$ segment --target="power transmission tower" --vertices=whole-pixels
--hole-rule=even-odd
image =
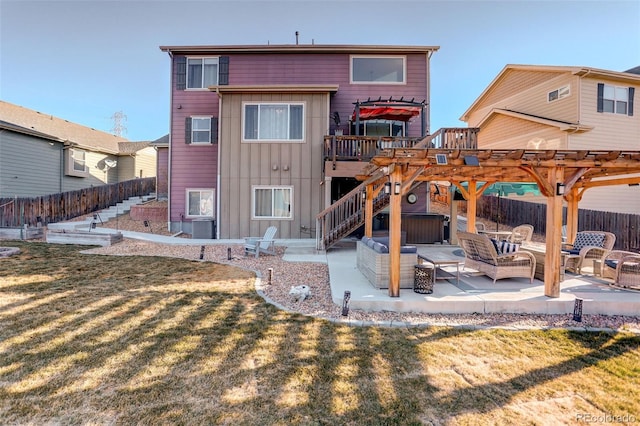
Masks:
[[[120,137],[128,131],[124,123],[127,121],[127,116],[121,111],[117,111],[110,117],[113,121],[114,124],[112,130],[113,134]]]

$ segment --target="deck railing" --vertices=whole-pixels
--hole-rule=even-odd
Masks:
[[[432,134],[426,137],[413,147],[417,148],[456,149],[477,149],[477,134],[480,128],[441,128]]]
[[[477,128],[443,128],[430,135],[423,138],[368,136],[342,135],[328,135],[324,137],[324,160],[335,161],[369,161],[385,148],[430,148],[453,149],[477,149]]]

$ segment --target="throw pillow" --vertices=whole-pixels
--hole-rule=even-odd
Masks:
[[[573,250],[580,251],[583,247],[590,246],[603,247],[604,243],[604,235],[600,234],[585,232],[579,232],[576,236],[573,246]]]
[[[513,253],[517,252],[520,246],[520,244],[515,243],[511,243],[507,241],[500,241],[500,251],[504,254]]]
[[[500,241],[494,238],[490,238],[491,241],[495,248],[498,255],[502,254]]]

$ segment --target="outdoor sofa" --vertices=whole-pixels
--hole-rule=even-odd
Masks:
[[[375,288],[380,289],[385,289],[389,287],[389,266],[390,258],[388,245],[389,237],[375,237],[371,238],[366,236],[357,242],[357,267],[360,271]],[[413,288],[415,272],[414,266],[418,263],[417,247],[410,245],[402,245],[400,257],[400,289],[407,289]]]

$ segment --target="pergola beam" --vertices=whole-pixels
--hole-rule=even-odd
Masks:
[[[387,176],[392,185],[390,204],[390,234],[389,249],[390,255],[389,296],[399,298],[400,268],[401,202],[402,196],[414,181],[447,181],[456,186],[468,201],[468,212],[467,229],[474,233],[477,197],[491,184],[497,182],[532,182],[537,183],[543,195],[547,197],[547,223],[545,266],[545,295],[549,297],[559,297],[559,278],[563,195],[568,204],[567,227],[570,241],[574,240],[577,229],[578,203],[585,189],[590,187],[640,183],[640,151],[574,151],[542,150],[528,151],[520,149],[504,150],[470,150],[448,149],[395,148],[385,150],[371,160],[371,165],[357,178],[367,182],[366,204],[365,215],[372,215],[373,186],[383,176]],[[447,159],[446,164],[439,164],[436,155],[444,155]],[[558,192],[558,184],[565,184],[565,195]],[[365,220],[369,234],[371,221]],[[396,194],[396,183],[400,183],[400,191]],[[485,182],[484,186],[477,188],[477,182]],[[467,190],[462,186],[462,182],[468,182]]]

